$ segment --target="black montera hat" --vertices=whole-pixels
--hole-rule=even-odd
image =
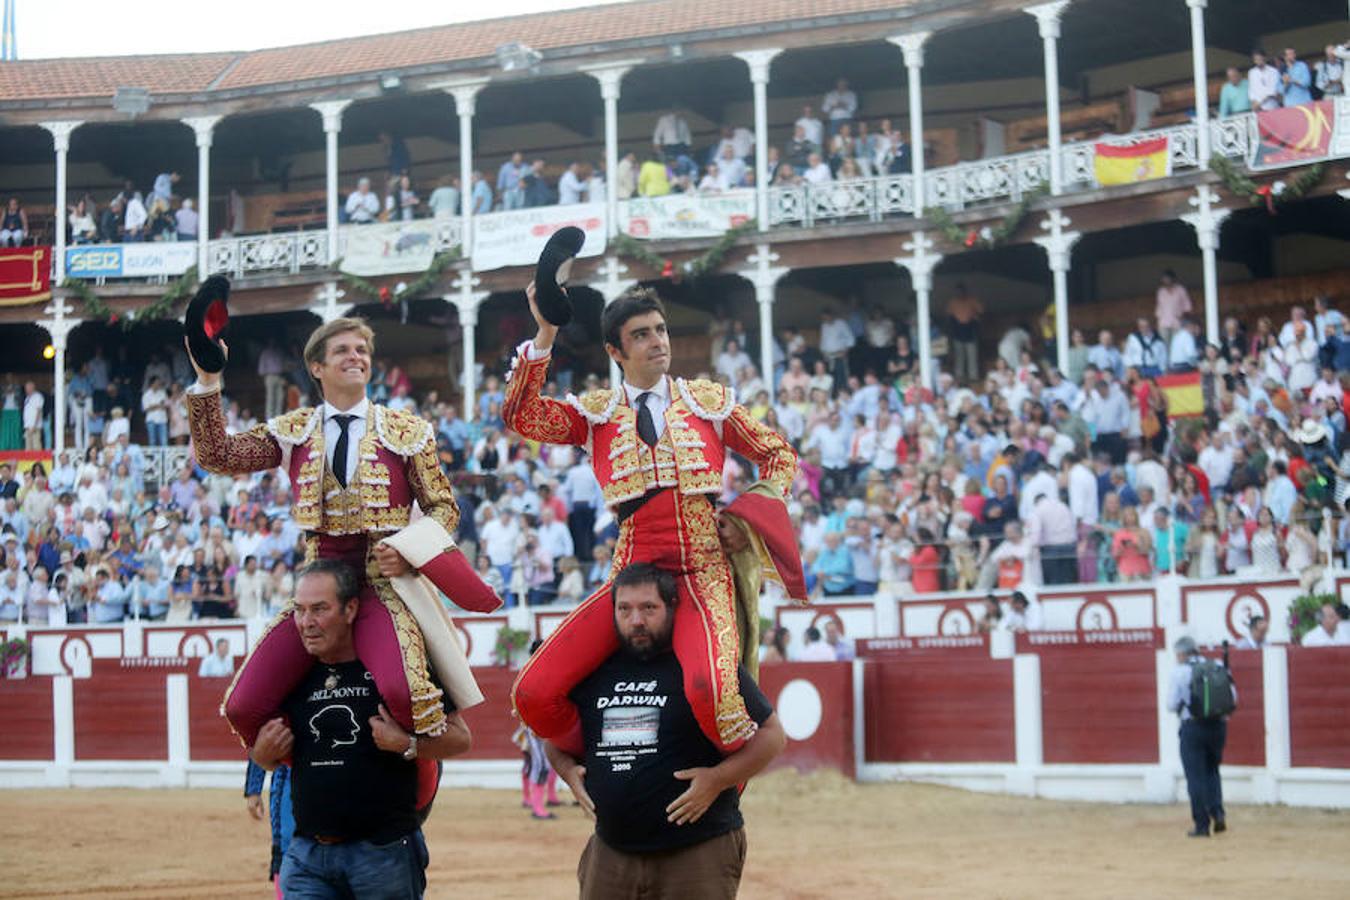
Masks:
[[[560,229],[550,237],[539,257],[535,278],[536,303],[543,318],[555,326],[562,327],[569,323],[572,317],[572,305],[565,288],[573,261],[584,245],[585,234],[580,228],[569,226]]]
[[[223,276],[216,275],[210,277],[200,285],[185,313],[184,326],[192,358],[203,371],[213,373],[222,371],[225,364],[225,355],[220,342],[228,325],[229,317],[226,303],[230,289],[229,281]]]

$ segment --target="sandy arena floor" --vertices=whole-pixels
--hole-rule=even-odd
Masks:
[[[1350,830],[1350,813],[1280,808],[1233,808],[1229,834],[1204,841],[1185,839],[1188,813],[1181,807],[1070,804],[980,795],[926,785],[854,785],[835,775],[800,776],[781,772],[756,782],[745,800],[750,852],[742,888],[742,898],[1083,898],[1302,898],[1350,896],[1350,869],[1335,847]],[[268,842],[266,826],[248,819],[240,794],[228,791],[68,790],[0,791],[0,898],[268,898],[274,896],[265,881]],[[575,865],[590,826],[577,808],[563,808],[557,822],[534,822],[519,806],[518,794],[499,791],[444,791],[426,829],[432,856],[429,898],[575,898]]]

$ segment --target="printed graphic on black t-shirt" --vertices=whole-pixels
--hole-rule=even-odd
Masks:
[[[387,843],[418,828],[415,810],[417,777],[415,765],[375,746],[369,720],[377,714],[381,701],[372,676],[358,660],[334,665],[316,663],[301,684],[288,698],[285,708],[294,735],[292,797],[297,833]]]
[[[700,729],[684,693],[682,670],[673,652],[644,663],[622,653],[612,657],[573,691],[571,698],[578,705],[587,749],[585,784],[597,810],[597,833],[608,845],[625,852],[651,852],[698,843],[740,827],[742,821],[735,789],[724,791],[695,824],[675,825],[667,821],[666,807],[688,789],[689,782],[674,778],[675,770],[716,766],[723,757]],[[739,672],[741,691],[752,719],[762,724],[772,713],[772,707],[743,667]]]

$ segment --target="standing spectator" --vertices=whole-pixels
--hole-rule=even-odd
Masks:
[[[190,198],[185,198],[176,212],[174,218],[177,241],[196,241],[199,233],[199,215],[194,206],[194,201]]]
[[[174,187],[181,179],[180,173],[175,172],[159,173],[154,180],[151,192],[151,200],[162,202],[167,207],[172,201]]]
[[[508,160],[503,163],[499,170],[496,183],[496,190],[501,202],[501,208],[505,210],[522,209],[525,205],[523,178],[530,171],[523,161],[523,154],[519,151],[515,151]]]
[[[1247,78],[1249,97],[1251,108],[1256,111],[1275,109],[1281,107],[1281,76],[1279,70],[1269,62],[1263,50],[1257,48],[1252,55],[1253,67],[1249,70]]]
[[[639,165],[636,154],[632,151],[626,151],[619,160],[615,178],[615,187],[618,199],[623,200],[630,199],[637,194]]]
[[[347,222],[354,224],[372,224],[380,213],[380,200],[370,189],[370,178],[362,177],[358,181],[356,190],[348,196],[344,208]]]
[[[24,440],[24,449],[29,450],[43,450],[43,431],[45,398],[42,393],[38,391],[34,382],[29,381],[24,384],[25,397],[22,408],[22,417]]]
[[[547,180],[545,170],[545,163],[543,159],[535,159],[532,163],[529,171],[522,179],[524,186],[525,204],[526,208],[536,208],[551,205],[556,202],[556,198]]]
[[[1142,377],[1152,379],[1163,373],[1167,366],[1167,347],[1165,342],[1157,333],[1147,317],[1138,317],[1136,330],[1127,337],[1122,358],[1124,366],[1135,368]]]
[[[0,219],[0,247],[17,247],[22,245],[28,235],[28,217],[16,197],[10,197],[3,215]]]
[[[1028,524],[1029,537],[1039,550],[1043,580],[1046,585],[1072,584],[1077,580],[1078,569],[1077,550],[1078,533],[1073,514],[1069,506],[1059,499],[1054,490],[1037,495]]]
[[[566,168],[559,180],[558,187],[558,203],[564,205],[577,204],[582,203],[585,199],[586,182],[580,176],[581,163],[573,161]]]
[[[228,678],[234,674],[234,661],[230,651],[229,641],[224,638],[218,638],[215,643],[215,652],[203,658],[198,671],[198,677],[205,678]]]
[[[265,598],[268,575],[258,567],[256,555],[247,555],[244,560],[243,568],[238,570],[234,578],[234,591],[236,602],[236,614],[238,618],[247,619],[263,615],[266,611]]]
[[[1182,316],[1181,326],[1171,337],[1168,350],[1169,372],[1189,372],[1195,370],[1199,362],[1198,322],[1188,316]]]
[[[394,182],[386,204],[386,210],[390,220],[412,221],[416,216],[416,211],[421,201],[412,186],[410,177],[406,174],[398,177]]]
[[[1284,70],[1280,77],[1280,94],[1285,108],[1312,103],[1312,78],[1310,70],[1306,63],[1298,59],[1296,50],[1292,47],[1284,49]]]
[[[802,114],[795,122],[794,127],[802,130],[804,138],[818,149],[823,147],[825,134],[823,122],[815,115],[813,108],[809,105],[802,107]]]
[[[1112,333],[1108,330],[1100,330],[1098,342],[1089,349],[1087,359],[1090,365],[1118,380],[1124,377],[1124,368],[1123,359],[1119,349],[1115,347]]]
[[[1226,740],[1227,726],[1226,717],[1201,718],[1198,711],[1191,709],[1193,683],[1196,676],[1195,667],[1205,662],[1192,638],[1182,636],[1174,645],[1176,664],[1170,681],[1168,708],[1180,716],[1180,753],[1186,778],[1194,826],[1187,836],[1206,837],[1211,834],[1211,819],[1214,833],[1222,833],[1227,829],[1219,769]],[[1230,682],[1233,703],[1237,701],[1237,692]]]
[[[658,154],[654,153],[644,161],[639,171],[637,185],[638,195],[642,197],[654,197],[667,195],[672,191],[666,165],[661,160]]]
[[[427,204],[435,218],[441,219],[452,218],[459,215],[460,205],[460,198],[459,179],[453,176],[443,176],[438,182],[428,199]],[[522,189],[522,206],[524,201]]]
[[[148,387],[143,393],[141,399],[142,409],[144,413],[149,445],[157,447],[168,446],[168,396],[164,389],[160,376],[153,376]]]
[[[1172,337],[1182,326],[1183,318],[1192,311],[1193,307],[1187,290],[1178,280],[1174,271],[1169,269],[1163,272],[1156,292],[1155,313],[1157,327],[1165,342],[1170,343]]]
[[[126,242],[138,242],[146,239],[146,227],[149,219],[149,215],[143,200],[139,192],[132,192],[125,200],[126,210],[122,225],[122,239]]]
[[[948,301],[947,312],[951,320],[950,334],[954,359],[954,374],[958,381],[967,384],[974,384],[979,379],[979,319],[983,312],[983,305],[979,299],[971,295],[964,283],[957,283],[955,296]]]
[[[481,171],[475,170],[472,174],[470,196],[470,200],[473,215],[483,215],[492,211],[493,205],[493,195],[492,188],[484,178]]]
[[[1247,81],[1237,67],[1228,67],[1226,74],[1226,83],[1221,87],[1218,113],[1220,117],[1227,117],[1250,112],[1252,107]]]
[[[68,225],[70,233],[71,242],[77,245],[93,243],[97,238],[97,226],[94,216],[94,210],[91,202],[81,199],[69,211]]]
[[[378,136],[379,141],[385,151],[386,159],[386,171],[389,176],[396,177],[410,173],[411,162],[409,152],[402,138],[387,131],[381,131]]]
[[[98,220],[98,241],[105,243],[121,243],[123,224],[123,217],[125,210],[125,202],[119,197],[115,197],[101,213]],[[1,246],[4,241],[0,241]]]
[[[658,118],[654,128],[652,140],[653,148],[664,157],[667,162],[675,163],[682,157],[687,157],[691,154],[692,138],[688,123],[676,108],[672,108]]]
[[[915,533],[917,539],[913,553],[910,558],[911,581],[914,593],[935,593],[942,590],[940,575],[941,562],[933,533],[928,528],[919,527]]]
[[[826,307],[821,316],[820,338],[819,349],[829,367],[829,372],[833,377],[835,385],[843,385],[848,381],[848,357],[857,340],[846,319],[838,316],[832,308]]]
[[[822,111],[828,118],[830,136],[839,134],[841,127],[850,124],[855,117],[858,109],[858,100],[856,95],[850,88],[846,79],[839,78],[834,89],[825,95],[822,105]]]
[[[1159,504],[1153,511],[1154,529],[1154,568],[1158,575],[1180,573],[1185,560],[1185,548],[1189,533],[1189,526],[1184,522],[1173,519],[1168,506]]]
[[[1151,557],[1153,552],[1152,539],[1150,532],[1140,527],[1138,507],[1134,506],[1126,506],[1121,512],[1121,526],[1114,534],[1111,544],[1111,551],[1117,573],[1122,581],[1133,581],[1146,579],[1152,571]]]
[[[1314,65],[1314,82],[1316,89],[1320,90],[1323,100],[1345,95],[1345,65],[1338,53],[1338,47],[1332,43],[1325,46],[1325,57]]]
[[[280,344],[275,337],[269,337],[258,358],[257,372],[262,378],[265,390],[265,418],[269,420],[285,411],[285,402],[287,361]]]

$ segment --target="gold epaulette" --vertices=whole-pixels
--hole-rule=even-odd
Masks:
[[[431,423],[417,415],[406,411],[389,409],[383,406],[373,405],[374,421],[377,435],[382,445],[392,452],[404,457],[415,456],[433,439],[434,433]]]
[[[267,432],[282,445],[294,446],[303,443],[309,438],[321,418],[316,408],[305,407],[271,418],[267,423]]]
[[[703,379],[688,380],[677,379],[676,384],[682,398],[696,416],[711,421],[722,421],[731,415],[736,403],[734,390],[714,381]]]

